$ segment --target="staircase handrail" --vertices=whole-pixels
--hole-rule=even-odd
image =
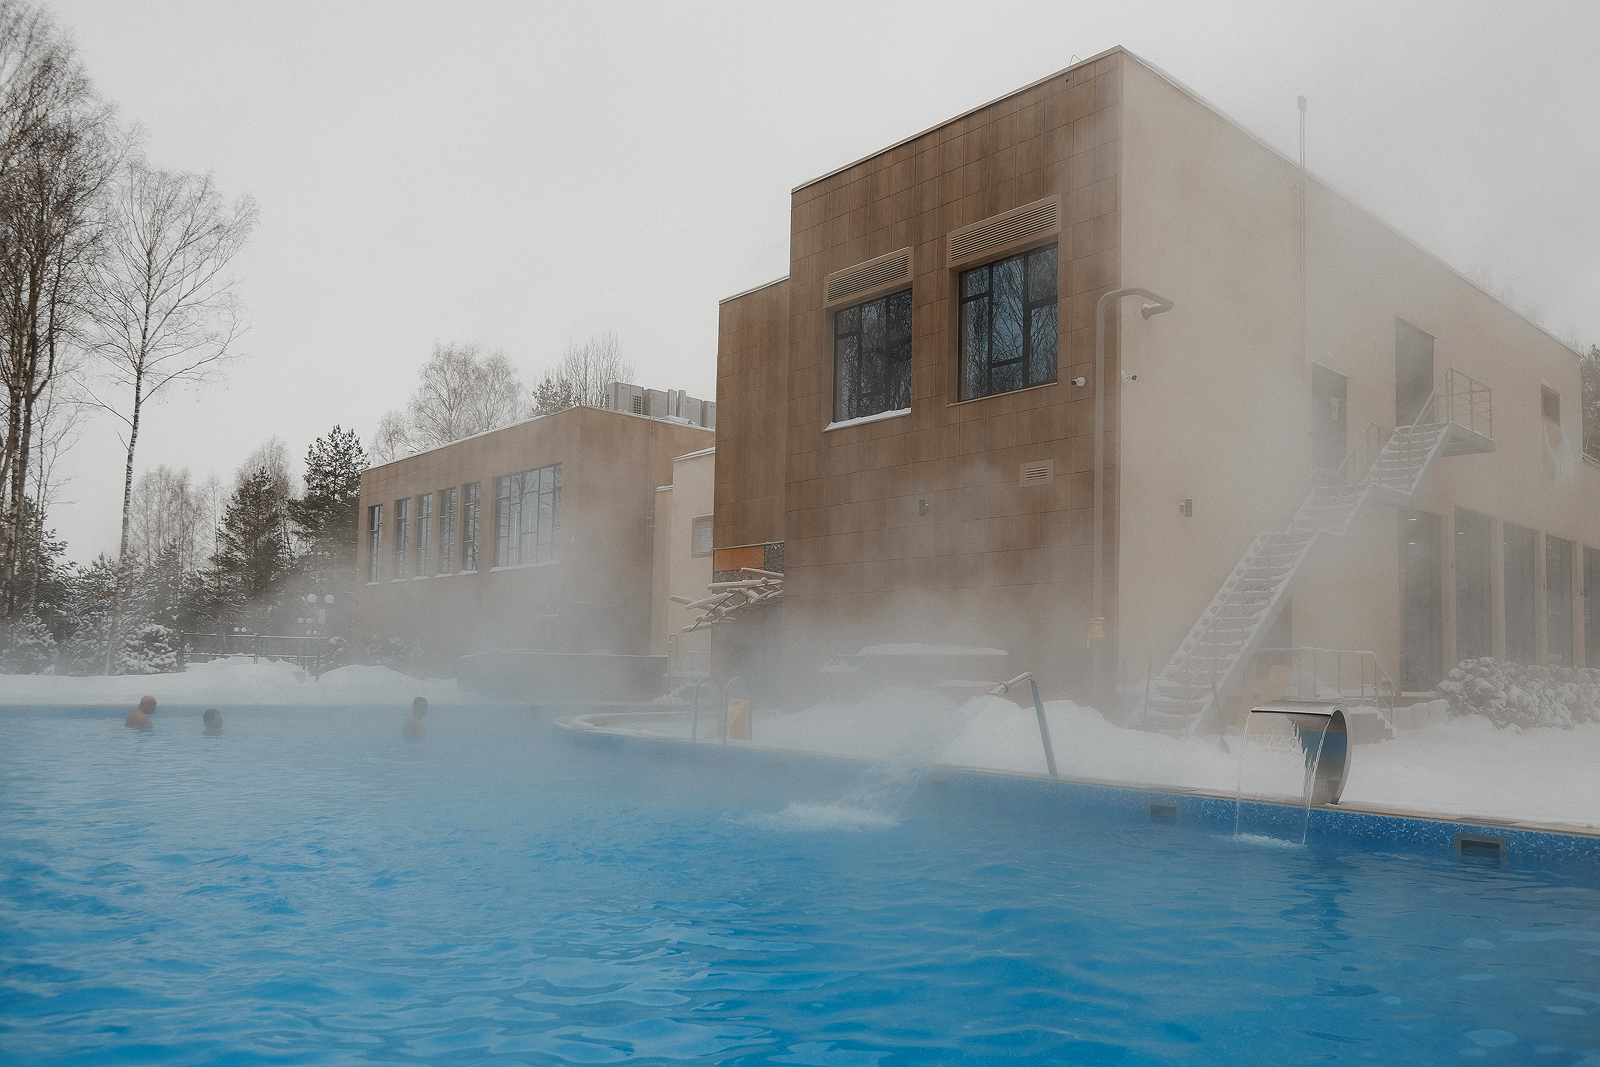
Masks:
[[[1363,662],[1370,662],[1374,672],[1373,688],[1375,697],[1389,716],[1393,714],[1393,696],[1400,691],[1383,667],[1375,652],[1364,650],[1336,649],[1313,646],[1298,646],[1293,648],[1265,647],[1256,650],[1258,656],[1270,653],[1287,653],[1292,657],[1298,654],[1321,654],[1339,657],[1350,656],[1357,657]],[[1359,680],[1358,689],[1366,689],[1364,674]],[[1313,660],[1313,678],[1315,678],[1315,664]]]
[[[1302,482],[1290,508],[1276,524],[1270,528],[1270,532],[1286,532],[1292,528],[1294,520],[1315,490],[1325,486],[1318,478],[1319,473],[1327,472],[1326,467],[1315,470]],[[1337,485],[1345,484],[1351,462],[1358,452],[1369,448],[1372,430],[1380,431],[1386,444],[1393,431],[1374,423],[1369,423],[1367,427],[1347,451],[1340,465],[1331,471],[1332,484]],[[1369,481],[1371,467],[1383,449],[1381,444],[1358,481],[1352,484],[1359,486]]]

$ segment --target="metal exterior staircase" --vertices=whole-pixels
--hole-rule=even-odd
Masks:
[[[1239,690],[1245,670],[1280,611],[1305,560],[1323,539],[1342,536],[1368,506],[1408,504],[1424,488],[1437,460],[1444,456],[1493,451],[1489,389],[1451,368],[1412,425],[1392,430],[1370,425],[1335,472],[1321,472],[1302,491],[1290,516],[1273,529],[1256,536],[1157,678],[1153,679],[1133,721],[1145,729],[1183,735],[1207,728],[1223,703]]]

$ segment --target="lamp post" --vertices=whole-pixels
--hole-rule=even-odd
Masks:
[[[1112,302],[1128,296],[1138,295],[1148,301],[1141,309],[1143,319],[1171,310],[1174,306],[1171,301],[1140,287],[1126,287],[1101,295],[1096,306],[1094,389],[1094,442],[1092,594],[1092,612],[1088,642],[1091,652],[1090,696],[1097,701],[1100,693],[1101,653],[1105,638],[1105,620],[1103,616],[1104,562],[1103,557],[1104,521],[1103,508],[1104,486],[1104,435],[1105,401],[1104,379],[1106,306]]]

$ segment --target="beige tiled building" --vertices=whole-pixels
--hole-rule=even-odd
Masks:
[[[428,670],[448,675],[461,654],[497,650],[538,650],[644,656],[663,641],[651,628],[658,486],[672,482],[675,458],[711,447],[713,431],[693,425],[598,408],[578,407],[518,423],[367,470],[362,476],[355,629],[358,645],[394,638],[418,648]]]
[[[1004,647],[1009,669],[1036,671],[1051,692],[1140,705],[1148,671],[1156,697],[1133,712],[1155,723],[1193,722],[1231,704],[1259,648],[1315,646],[1367,652],[1397,690],[1428,690],[1459,656],[1495,654],[1534,662],[1600,665],[1600,466],[1580,455],[1578,355],[1140,59],[1116,48],[792,190],[790,275],[722,301],[719,326],[714,532],[717,571],[782,560],[785,603],[761,624],[782,653],[785,693],[807,693],[828,658],[884,641]],[[1096,459],[1096,312],[1104,312],[1101,459]],[[1096,495],[1103,548],[1095,568]]]

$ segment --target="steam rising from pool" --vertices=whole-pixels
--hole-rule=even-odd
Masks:
[[[969,722],[989,702],[986,696],[973,697],[907,740],[888,760],[868,765],[835,804],[793,802],[780,812],[753,817],[753,821],[783,829],[803,831],[847,830],[857,831],[888,828],[898,825],[904,807],[916,790],[927,770],[965,730]]]

